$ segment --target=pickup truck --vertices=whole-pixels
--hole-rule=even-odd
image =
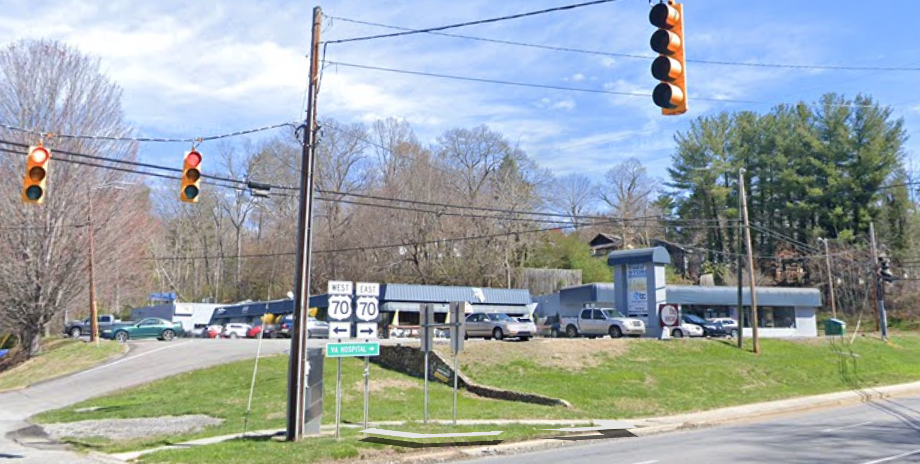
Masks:
[[[63,331],[65,335],[68,335],[74,338],[78,338],[85,334],[89,334],[91,330],[90,318],[82,320],[71,321],[66,324]],[[97,318],[99,329],[100,334],[104,327],[107,328],[122,322],[118,318],[110,314],[105,315],[98,315]]]
[[[619,338],[624,335],[637,336],[644,334],[646,329],[643,320],[625,317],[615,309],[609,308],[588,308],[582,309],[578,317],[563,317],[560,321],[560,327],[563,327],[566,335],[571,338],[582,336],[595,337],[609,335],[613,338]]]

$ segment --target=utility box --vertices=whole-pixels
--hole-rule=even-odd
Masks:
[[[846,322],[838,319],[830,319],[825,322],[825,336],[841,336],[845,335]]]

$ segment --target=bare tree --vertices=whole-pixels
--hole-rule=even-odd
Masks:
[[[54,154],[57,149],[129,160],[136,158],[137,144],[107,140],[62,137],[44,140],[52,152],[47,195],[43,205],[23,205],[14,193],[19,190],[25,155],[0,158],[0,181],[6,194],[0,197],[0,214],[4,224],[22,226],[18,231],[4,230],[0,236],[0,297],[4,302],[0,324],[17,334],[28,356],[36,355],[41,349],[41,331],[58,315],[68,308],[86,308],[86,278],[87,249],[86,230],[89,195],[97,195],[95,228],[97,242],[105,244],[117,242],[120,231],[109,225],[130,224],[130,216],[145,215],[147,211],[124,208],[121,200],[143,193],[139,191],[92,190],[107,183],[135,180],[126,173],[67,163],[68,157]],[[111,136],[130,136],[132,132],[123,119],[120,88],[101,73],[99,62],[59,42],[41,40],[17,42],[0,51],[0,111],[6,123],[32,130],[65,134],[97,134]],[[0,139],[25,144],[39,143],[39,136],[0,129]]]
[[[581,174],[570,174],[556,179],[546,191],[547,203],[552,212],[565,215],[569,218],[573,225],[578,225],[584,223],[580,218],[588,213],[592,208],[598,196],[598,188],[590,178]]]
[[[606,174],[605,181],[599,191],[600,197],[610,208],[610,214],[615,218],[624,220],[619,227],[625,247],[640,243],[648,244],[648,234],[642,234],[641,225],[631,221],[637,218],[649,215],[653,208],[654,195],[658,188],[657,183],[647,172],[645,168],[637,158],[631,158],[611,168]]]

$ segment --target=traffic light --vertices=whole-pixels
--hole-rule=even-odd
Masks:
[[[180,200],[189,203],[197,203],[200,192],[199,186],[201,177],[200,166],[202,159],[201,154],[194,149],[185,154],[182,176],[182,188],[180,194]]]
[[[891,271],[891,263],[890,258],[884,257],[880,257],[879,260],[880,269],[879,271],[879,275],[882,281],[887,283],[891,283],[896,279]]]
[[[653,99],[656,106],[661,107],[663,115],[678,115],[686,113],[688,108],[688,98],[686,76],[685,41],[683,14],[683,5],[669,0],[665,3],[656,4],[651,10],[649,17],[651,24],[659,28],[652,36],[650,43],[653,50],[660,55],[654,60],[651,69],[653,76],[661,82],[656,86],[653,92]]]
[[[26,166],[23,188],[21,195],[23,202],[34,204],[43,204],[46,196],[46,184],[51,155],[50,150],[43,147],[41,143],[37,146],[30,146]]]

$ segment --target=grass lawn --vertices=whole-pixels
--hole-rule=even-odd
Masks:
[[[44,353],[26,362],[0,374],[0,392],[13,389],[23,388],[35,383],[79,371],[89,368],[123,352],[127,347],[122,344],[102,340],[98,346],[78,340],[55,338],[44,340]]]
[[[587,417],[636,418],[695,411],[846,390],[851,388],[894,384],[920,380],[920,335],[896,334],[888,345],[877,339],[858,337],[851,348],[857,356],[840,356],[834,346],[849,354],[843,343],[832,345],[828,338],[797,340],[761,339],[761,355],[738,349],[727,340],[672,340],[664,343],[653,340],[565,340],[570,344],[563,349],[551,350],[546,344],[554,341],[542,340],[513,344],[516,353],[505,348],[498,353],[487,344],[468,344],[469,350],[461,355],[461,369],[474,380],[485,385],[519,389],[569,400],[582,415]],[[750,340],[746,340],[746,347],[750,350]]]
[[[533,340],[529,342],[471,342],[460,359],[464,372],[479,383],[567,399],[575,406],[571,409],[491,400],[460,393],[459,419],[557,419],[561,425],[568,419],[623,419],[680,413],[864,387],[920,380],[920,335],[898,334],[887,345],[875,339],[858,338],[852,348],[855,357],[826,338],[802,340],[762,340],[762,355],[740,350],[725,340],[672,340],[666,343],[653,340]],[[192,414],[204,414],[224,419],[224,424],[193,434],[120,442],[92,439],[71,442],[107,452],[141,449],[195,438],[241,432],[252,371],[252,360],[184,374],[37,416],[37,422],[63,422],[90,419],[145,417]],[[326,438],[299,445],[284,444],[255,440],[242,440],[192,449],[152,454],[145,459],[150,462],[276,462],[280,464],[352,456],[367,452],[381,452],[374,443],[359,442],[353,438],[339,442]],[[422,420],[422,381],[373,366],[371,370],[371,420]],[[248,430],[284,428],[287,357],[262,359]],[[363,360],[345,359],[343,373],[343,422],[360,423],[362,419]],[[431,382],[430,416],[434,419],[451,418],[451,391],[448,386]],[[334,421],[335,361],[326,362],[324,423]],[[530,436],[539,433],[534,426],[503,426],[499,429]],[[101,408],[91,412],[75,412],[88,406]],[[290,455],[298,457],[282,460],[264,458]]]
[[[341,459],[360,458],[386,463],[392,457],[416,450],[411,447],[397,447],[382,443],[362,441],[366,436],[355,429],[343,429],[340,441],[330,437],[304,439],[301,443],[280,443],[265,438],[235,440],[216,445],[159,452],[143,456],[139,461],[145,463],[163,463],[204,464],[214,463],[229,464],[296,464],[319,462]],[[415,432],[432,433],[485,431],[500,429],[503,433],[495,437],[477,437],[450,439],[431,439],[424,442],[439,445],[430,447],[429,450],[440,451],[450,446],[445,442],[473,444],[488,444],[495,443],[494,439],[509,442],[545,437],[558,436],[559,432],[540,431],[533,426],[518,425],[488,426],[463,426],[453,427],[430,425],[425,427],[421,423],[399,428]],[[540,426],[540,428],[550,428],[553,426]]]

